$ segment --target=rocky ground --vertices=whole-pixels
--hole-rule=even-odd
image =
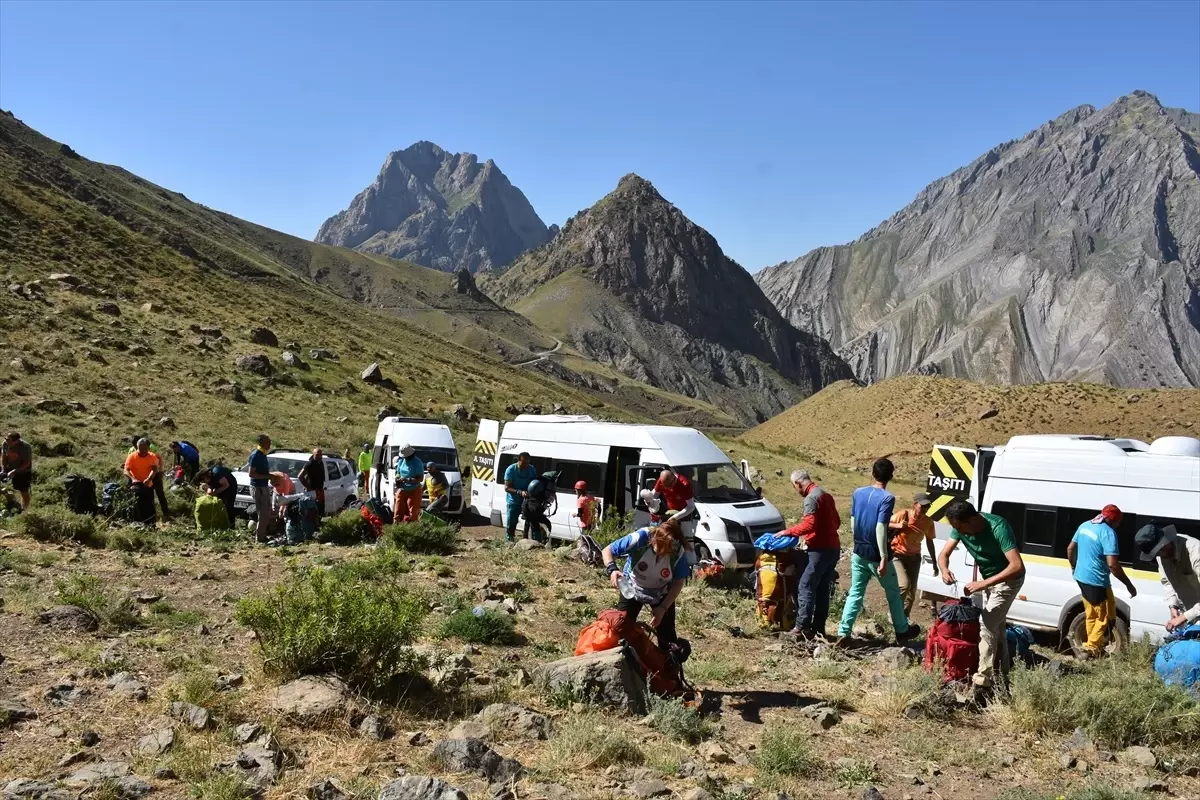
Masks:
[[[1000,706],[980,710],[943,696],[947,709],[922,710],[934,685],[922,670],[910,668],[916,654],[874,638],[847,656],[804,647],[756,629],[748,590],[692,582],[680,600],[679,628],[695,647],[687,675],[703,691],[702,718],[675,715],[670,707],[632,713],[581,702],[567,690],[546,691],[540,681],[555,670],[542,666],[571,655],[578,630],[614,599],[601,574],[561,552],[497,546],[495,528],[465,528],[458,552],[447,557],[413,555],[406,580],[435,606],[418,649],[433,660],[430,691],[415,692],[397,703],[373,703],[334,681],[307,679],[280,686],[266,676],[254,634],[233,621],[234,605],[246,593],[282,578],[293,564],[325,565],[366,557],[370,549],[312,544],[279,551],[236,542],[162,540],[135,553],[40,544],[14,534],[2,534],[0,664],[0,775],[10,780],[5,797],[130,797],[145,794],[213,800],[246,796],[244,786],[270,797],[426,799],[672,797],[690,798],[869,797],[1042,798],[1085,787],[1148,786],[1183,797],[1200,795],[1200,780],[1186,775],[1170,752],[1132,749],[1108,755],[1081,735],[1072,742],[1023,731]],[[511,611],[520,643],[509,646],[477,645],[432,637],[444,610],[465,599]],[[130,597],[133,616],[126,631],[97,629],[93,616],[62,608],[61,582],[73,575],[93,575],[105,589]],[[869,614],[862,631],[886,636],[886,629]]]

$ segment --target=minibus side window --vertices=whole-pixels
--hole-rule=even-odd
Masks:
[[[574,484],[581,479],[587,483],[589,491],[594,495],[600,494],[604,490],[606,470],[603,464],[567,460],[553,459],[553,469],[561,472],[557,483],[559,491],[565,493],[570,493],[574,491]]]

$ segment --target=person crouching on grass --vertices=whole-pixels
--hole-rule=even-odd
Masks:
[[[659,648],[664,651],[677,640],[676,623],[676,600],[690,574],[693,557],[691,546],[684,537],[677,521],[670,519],[651,529],[642,528],[615,541],[604,548],[602,557],[612,585],[623,593],[616,609],[627,613],[627,624],[633,624],[644,605],[652,609],[651,627],[655,630]],[[622,572],[615,562],[615,557],[628,556],[624,570],[625,588],[620,587]]]

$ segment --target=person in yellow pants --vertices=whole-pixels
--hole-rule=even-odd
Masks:
[[[1122,513],[1118,507],[1110,504],[1091,520],[1080,525],[1067,549],[1067,556],[1073,567],[1073,574],[1083,598],[1087,638],[1083,648],[1088,657],[1098,657],[1103,654],[1116,618],[1116,604],[1110,576],[1114,576],[1124,584],[1131,598],[1136,596],[1136,589],[1119,563],[1116,528],[1120,526]]]

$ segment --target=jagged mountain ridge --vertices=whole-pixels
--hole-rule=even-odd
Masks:
[[[477,156],[469,153],[449,153],[431,142],[420,141],[406,149],[390,153],[374,182],[355,197],[349,207],[323,222],[315,241],[406,260],[449,272],[464,268],[472,272],[505,266],[523,252],[544,243],[551,235],[522,192],[514,187],[491,159],[481,165]]]
[[[969,165],[927,186],[908,206],[851,244],[819,248],[796,260],[761,270],[755,280],[790,323],[828,339],[862,380],[870,381],[910,372],[935,373],[999,383],[1084,379],[1127,386],[1200,386],[1200,158],[1197,154],[1200,115],[1162,107],[1154,96],[1137,91],[1100,110],[1082,105],[1014,141],[994,148]]]
[[[726,408],[748,420],[763,420],[835,380],[851,377],[849,368],[823,340],[790,326],[760,291],[748,273],[723,253],[715,239],[662,197],[647,180],[628,174],[609,195],[568,221],[554,240],[522,256],[504,273],[487,275],[480,286],[497,300],[571,343],[577,351],[638,380]]]

